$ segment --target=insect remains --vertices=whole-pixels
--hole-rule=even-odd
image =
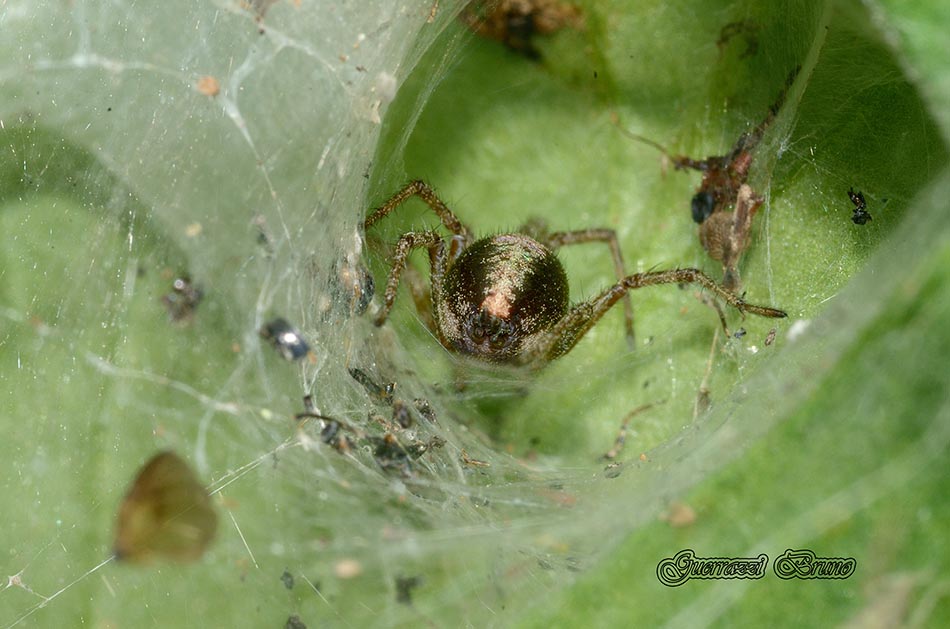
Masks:
[[[860,191],[855,192],[853,188],[849,188],[848,195],[855,207],[851,219],[856,225],[864,225],[873,218],[866,209],[867,205],[863,193]]]
[[[753,305],[718,284],[696,268],[683,268],[626,275],[615,231],[606,228],[566,232],[550,232],[535,222],[516,232],[476,238],[426,183],[416,180],[405,186],[365,219],[364,228],[368,230],[412,196],[420,197],[453,235],[447,240],[434,231],[404,232],[395,245],[382,306],[375,320],[377,326],[383,325],[392,309],[409,254],[416,249],[428,250],[431,272],[428,300],[417,300],[417,306],[429,311],[419,313],[445,348],[490,362],[526,366],[535,370],[570,351],[610,308],[623,299],[627,337],[633,339],[633,316],[628,291],[658,284],[699,284],[741,312],[767,317],[786,317],[786,312],[770,307]],[[567,276],[555,253],[561,246],[599,241],[610,248],[618,281],[591,300],[570,305]]]
[[[579,7],[556,0],[474,0],[461,13],[460,18],[475,32],[484,37],[500,41],[509,49],[536,61],[541,59],[541,53],[534,45],[533,39],[537,35],[548,35],[564,28],[581,28],[583,20]]]
[[[203,298],[203,291],[191,281],[188,276],[181,276],[174,280],[170,292],[162,296],[161,300],[168,313],[170,320],[176,323],[188,323],[193,319],[195,311]]]
[[[741,135],[731,150],[726,154],[699,159],[671,154],[665,147],[650,139],[617,126],[628,137],[656,148],[673,164],[676,170],[696,170],[702,172],[702,180],[690,202],[692,219],[699,225],[699,240],[709,256],[723,265],[723,287],[730,292],[739,292],[741,285],[738,264],[749,244],[752,221],[755,214],[764,201],[747,183],[755,150],[784,104],[788,92],[800,70],[799,66],[790,72],[778,97],[770,107],[767,115],[754,129]]]
[[[275,318],[264,325],[259,331],[260,336],[271,343],[282,357],[288,361],[294,361],[309,356],[313,360],[310,348],[300,332],[284,318]]]

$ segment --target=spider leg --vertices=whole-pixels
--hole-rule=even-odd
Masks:
[[[443,225],[454,234],[462,237],[465,246],[471,243],[472,238],[469,230],[452,212],[448,207],[424,181],[414,180],[405,186],[372,212],[364,221],[364,230],[369,228],[388,215],[411,196],[417,196],[425,202],[440,219]]]
[[[428,231],[426,232],[409,232],[402,235],[397,242],[393,250],[392,263],[384,294],[384,304],[374,322],[378,327],[384,324],[394,303],[401,275],[405,269],[408,256],[413,250],[424,247],[429,250],[432,269],[432,285],[436,287],[441,286],[441,276],[444,266],[445,244],[441,237],[436,232]],[[440,297],[437,288],[432,296],[434,302]]]
[[[749,304],[740,297],[721,287],[711,278],[695,268],[686,268],[662,271],[639,273],[628,276],[593,299],[576,305],[546,334],[530,347],[525,347],[521,363],[538,367],[567,353],[605,313],[631,290],[662,284],[698,284],[741,312],[767,317],[782,318],[788,316],[784,311],[764,306]]]
[[[590,229],[566,232],[555,232],[550,234],[541,242],[553,250],[565,245],[577,244],[591,242],[604,242],[610,250],[617,279],[621,281],[627,276],[622,255],[617,239],[615,230],[606,228],[600,229]],[[623,295],[626,336],[631,349],[635,346],[632,303],[629,294]]]

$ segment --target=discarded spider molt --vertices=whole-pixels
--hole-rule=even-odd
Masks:
[[[418,180],[406,185],[364,220],[364,229],[369,229],[412,196],[419,196],[453,235],[448,241],[434,231],[404,233],[395,245],[391,268],[376,325],[384,324],[394,304],[400,280],[407,267],[407,258],[414,249],[427,248],[431,267],[431,293],[428,303],[416,303],[432,332],[447,349],[486,361],[538,368],[569,352],[601,317],[617,303],[624,300],[628,340],[633,340],[632,308],[628,307],[631,290],[662,284],[698,284],[739,311],[767,317],[786,317],[782,310],[747,303],[697,269],[685,268],[625,275],[623,262],[613,229],[593,229],[570,232],[534,233],[507,233],[476,239],[426,183]],[[609,245],[619,281],[591,300],[570,306],[567,277],[555,253],[560,246],[598,241]]]
[[[535,35],[548,35],[565,28],[580,29],[583,25],[583,19],[579,8],[571,4],[558,0],[473,0],[461,14],[461,18],[473,31],[486,38],[498,40],[511,50],[534,60],[540,59],[540,53],[535,47],[533,41]]]
[[[163,295],[161,299],[172,321],[178,323],[186,323],[192,320],[195,312],[203,297],[203,291],[191,282],[190,277],[182,276],[173,281],[171,292]]]
[[[855,192],[853,188],[849,188],[848,194],[849,198],[855,207],[851,218],[852,222],[859,225],[863,225],[872,220],[872,216],[866,211],[866,201],[862,192],[860,191]]]
[[[217,517],[207,492],[188,465],[174,453],[167,451],[156,455],[141,468],[121,504],[118,513],[114,553],[118,560],[144,563],[156,558],[183,561],[193,561],[201,557],[213,539],[217,526]]]
[[[286,361],[295,361],[308,356],[312,357],[310,348],[299,331],[283,318],[275,318],[263,326],[259,332],[261,337],[269,341]]]

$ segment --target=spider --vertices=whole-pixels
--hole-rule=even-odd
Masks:
[[[382,305],[374,324],[383,326],[392,308],[409,253],[424,247],[429,253],[431,271],[429,296],[414,291],[417,305],[431,330],[445,348],[493,363],[502,363],[538,369],[569,352],[602,316],[619,301],[624,299],[627,338],[633,340],[633,316],[628,291],[658,284],[699,284],[741,312],[776,318],[787,316],[785,312],[769,307],[749,304],[694,267],[626,275],[614,230],[594,229],[566,232],[550,232],[535,222],[516,232],[476,238],[424,181],[416,180],[406,185],[364,219],[364,230],[372,227],[413,195],[422,199],[453,235],[447,240],[434,231],[404,232],[396,243]],[[555,253],[560,246],[601,241],[609,246],[619,281],[592,299],[570,306],[567,276]]]

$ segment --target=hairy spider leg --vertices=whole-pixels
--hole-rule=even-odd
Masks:
[[[441,295],[437,294],[443,273],[450,259],[455,259],[473,240],[470,231],[423,180],[415,180],[406,185],[370,214],[364,221],[364,231],[384,218],[412,196],[417,196],[427,204],[446,228],[454,234],[447,253],[442,238],[433,232],[425,232],[403,235],[397,243],[385,292],[384,308],[376,318],[375,324],[380,327],[386,320],[394,302],[400,278],[405,271],[413,300],[427,328],[441,338],[431,312]],[[433,291],[424,287],[418,276],[411,268],[407,271],[406,258],[412,249],[427,247],[430,255],[431,285],[438,287]],[[438,238],[439,243],[432,242],[432,237]],[[397,258],[402,247],[401,257]]]
[[[628,276],[593,299],[576,305],[532,347],[526,347],[520,363],[538,368],[570,351],[595,323],[630,290],[661,284],[699,284],[742,313],[750,313],[765,317],[782,318],[788,316],[784,311],[769,307],[749,304],[741,298],[721,287],[711,278],[695,267],[662,271],[639,273]]]
[[[383,326],[394,304],[401,275],[406,266],[407,257],[413,250],[424,247],[429,250],[433,291],[432,295],[433,307],[441,299],[440,288],[446,260],[445,243],[437,232],[428,231],[426,232],[409,232],[402,235],[396,243],[392,257],[392,264],[384,294],[384,305],[374,321],[376,326]]]
[[[370,214],[364,221],[364,230],[368,229],[390,213],[412,196],[417,196],[425,202],[440,219],[443,225],[454,234],[463,238],[463,248],[472,242],[472,237],[470,231],[452,212],[448,207],[424,181],[414,180],[405,186]]]
[[[554,232],[539,241],[553,250],[565,245],[578,244],[592,242],[604,242],[610,250],[617,279],[621,280],[627,275],[621,251],[617,239],[615,230],[607,228],[598,228],[565,232]],[[624,298],[624,310],[626,335],[631,349],[635,346],[632,302],[628,293]]]

